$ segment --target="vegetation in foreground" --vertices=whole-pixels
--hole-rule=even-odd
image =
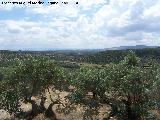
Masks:
[[[153,114],[152,110],[156,110],[159,108],[159,104],[160,98],[159,99],[160,83],[160,70],[159,63],[151,59],[144,63],[141,59],[136,56],[134,52],[130,51],[124,58],[123,60],[117,63],[111,63],[104,65],[81,64],[60,62],[54,61],[45,57],[26,56],[22,58],[10,59],[5,60],[1,60],[0,77],[0,109],[4,109],[16,117],[14,118],[31,120],[40,114],[44,114],[45,117],[53,120],[57,120],[56,115],[52,109],[53,105],[58,104],[64,106],[59,109],[66,114],[68,114],[75,109],[79,105],[86,109],[84,109],[83,119],[93,119],[93,115],[98,115],[99,110],[101,106],[107,105],[111,107],[111,112],[105,111],[109,114],[103,119],[109,120],[112,116],[113,117],[119,120],[158,120],[157,116]],[[70,93],[66,97],[67,104],[62,103],[60,99],[53,100],[53,99],[50,95],[50,100],[51,102],[47,109],[44,105],[46,99],[45,92],[47,89],[49,93],[51,86],[55,87],[53,90],[65,91]],[[29,112],[25,112],[19,107],[22,102],[26,103],[30,103],[32,106],[32,110]],[[33,97],[34,95],[40,99],[40,104],[37,104]]]

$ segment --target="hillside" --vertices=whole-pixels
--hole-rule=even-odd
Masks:
[[[76,61],[80,61],[89,63],[102,64],[106,64],[111,62],[116,63],[122,60],[130,50],[131,49],[126,49],[128,50],[109,50],[100,52],[93,55],[84,56],[84,57],[79,60]],[[146,48],[144,49],[132,49],[132,51],[134,51],[136,55],[142,59],[142,61],[145,61],[149,59],[154,59],[158,61],[160,60],[160,48]]]
[[[130,51],[128,50],[114,50],[99,52],[83,51],[83,54],[76,51],[61,51],[57,52],[53,51],[0,51],[0,110],[2,115],[7,110],[11,115],[14,114],[13,119],[36,120],[57,120],[63,118],[66,120],[75,119],[80,120],[87,119],[100,120],[104,119],[113,120],[109,118],[115,118],[115,120],[138,120],[142,117],[146,118],[143,120],[156,120],[158,119],[159,105],[160,98],[158,97],[160,88],[159,87],[160,80],[159,63],[155,62],[149,62],[149,64],[140,64],[149,59],[152,60],[154,59],[159,60],[160,56],[160,48],[154,48],[150,49],[142,49]],[[26,106],[28,109],[30,105],[30,109],[25,110]],[[136,118],[131,117],[132,115]]]
[[[142,59],[142,61],[145,61],[149,59],[154,59],[158,61],[160,60],[160,47],[156,48],[152,48],[136,49],[116,50],[78,50],[68,50],[50,51],[4,51],[0,51],[0,62],[2,62],[10,60],[17,58],[22,59],[26,58],[29,55],[36,56],[36,57],[40,56],[44,56],[52,60],[61,61],[66,61],[82,63],[102,64],[107,64],[111,62],[113,63],[117,63],[123,59],[130,50],[134,51],[136,55]]]

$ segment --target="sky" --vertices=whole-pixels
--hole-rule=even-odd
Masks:
[[[19,2],[21,1],[26,2],[31,1],[29,0],[0,0],[0,49],[19,50],[42,50],[65,49],[93,49],[108,48],[122,46],[146,45],[151,46],[160,46],[160,0],[49,0],[52,1],[60,2],[55,5],[50,5],[47,0],[41,0],[45,4],[41,4],[32,5],[28,4],[24,5],[2,4],[2,2]],[[68,2],[68,4],[62,4],[62,2]],[[38,0],[31,0],[33,2]],[[78,4],[74,3],[78,2]]]

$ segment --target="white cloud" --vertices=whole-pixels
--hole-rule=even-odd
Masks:
[[[47,5],[25,6],[24,10],[28,14],[27,19],[23,18],[18,20],[3,20],[3,17],[1,17],[0,24],[0,42],[2,45],[0,49],[9,49],[10,47],[20,49],[34,48],[37,49],[44,48],[48,49],[53,48],[103,48],[124,45],[134,45],[138,44],[155,45],[160,45],[160,15],[159,11],[160,7],[160,0],[110,0],[109,5],[107,0],[80,0],[78,5],[73,4],[67,5],[59,5],[49,6]],[[9,8],[0,8],[2,10],[14,10],[13,6]],[[40,19],[35,20],[31,17],[40,15]],[[74,3],[76,2],[72,0],[68,0],[68,2]],[[98,5],[99,7],[94,8]],[[89,14],[92,12],[92,15]]]

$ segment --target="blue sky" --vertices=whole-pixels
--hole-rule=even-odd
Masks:
[[[60,49],[79,49],[106,48],[129,45],[155,45],[159,46],[160,44],[160,4],[160,0],[66,0],[64,1],[68,1],[68,5],[61,4],[53,5],[51,6],[47,4],[43,5],[23,5],[1,4],[2,1],[20,1],[27,2],[31,0],[28,0],[0,0],[0,49],[6,49],[37,50]],[[61,3],[64,0],[51,0]],[[43,1],[47,3],[47,0]],[[33,1],[39,1],[37,0],[32,0]],[[75,4],[77,2],[80,4]]]

